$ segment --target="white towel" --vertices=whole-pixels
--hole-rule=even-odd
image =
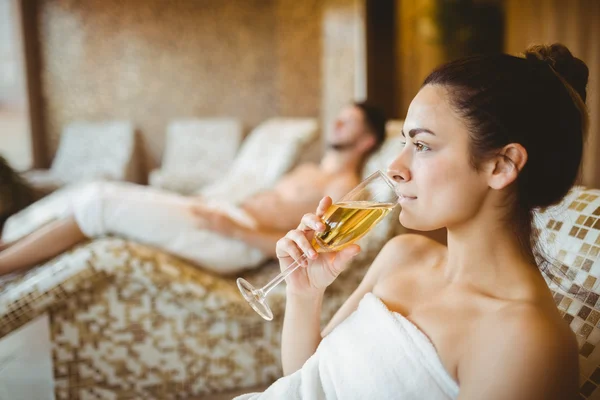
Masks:
[[[191,261],[204,268],[219,273],[237,273],[242,270],[259,266],[268,258],[262,251],[240,240],[223,236],[208,230],[198,228],[198,220],[190,210],[199,201],[193,198],[157,189],[124,182],[98,182],[84,186],[71,196],[73,214],[82,232],[89,237],[97,237],[111,234],[156,247]],[[225,213],[242,225],[252,228],[257,225],[254,219],[242,209],[225,203],[218,204],[204,204],[209,208],[218,210]]]
[[[440,400],[455,399],[458,395],[458,386],[444,368],[434,346],[423,332],[400,314],[389,311],[382,301],[371,293],[367,293],[360,303],[358,309],[326,337],[322,341],[314,355],[308,359],[302,368],[294,373],[278,380],[264,392],[238,396],[235,400],[298,399],[363,399]]]

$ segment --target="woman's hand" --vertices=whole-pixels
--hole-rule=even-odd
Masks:
[[[360,253],[360,247],[354,243],[338,252],[317,253],[311,242],[316,232],[323,232],[326,228],[321,218],[332,203],[331,198],[325,197],[321,201],[315,214],[306,214],[302,219],[297,229],[288,232],[286,236],[277,242],[276,253],[279,260],[281,270],[285,269],[295,261],[300,259],[303,254],[307,254],[308,259],[302,262],[301,266],[286,279],[288,293],[303,296],[312,296],[322,293],[348,265],[351,258]]]

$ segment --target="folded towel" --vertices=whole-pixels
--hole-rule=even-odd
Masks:
[[[278,380],[264,392],[239,396],[234,400],[299,399],[367,399],[438,400],[455,399],[458,395],[458,386],[444,368],[434,346],[424,333],[402,315],[389,311],[383,302],[371,293],[367,293],[360,303],[358,309],[326,337],[322,341],[314,355],[308,359],[302,368],[294,373]]]

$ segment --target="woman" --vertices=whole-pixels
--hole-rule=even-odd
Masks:
[[[29,186],[21,176],[9,164],[7,160],[0,156],[0,232],[1,232],[5,222],[12,215],[18,212],[34,202],[39,195],[33,188]],[[0,252],[5,245],[0,240]]]
[[[247,395],[240,398],[302,398],[487,399],[572,399],[577,395],[578,364],[576,339],[560,316],[536,262],[537,253],[532,238],[532,210],[558,203],[577,179],[587,121],[585,104],[588,69],[582,61],[573,57],[566,47],[557,44],[530,48],[523,59],[506,55],[477,56],[452,62],[435,70],[426,80],[410,106],[404,125],[405,147],[389,167],[388,175],[395,180],[401,199],[400,223],[408,228],[425,231],[447,227],[447,248],[421,236],[403,235],[392,239],[376,258],[362,282],[320,334],[319,319],[324,292],[360,249],[355,244],[337,253],[315,254],[309,242],[313,234],[325,229],[320,219],[332,200],[324,198],[315,215],[306,215],[297,229],[289,232],[276,246],[282,269],[305,252],[313,252],[309,268],[300,269],[288,278],[286,308],[282,338],[283,377],[261,394]]]

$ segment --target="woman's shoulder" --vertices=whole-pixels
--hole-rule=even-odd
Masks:
[[[385,244],[380,253],[381,257],[390,258],[402,262],[409,262],[418,259],[423,260],[423,256],[435,258],[445,255],[447,247],[423,235],[417,234],[402,234],[392,238]]]
[[[539,302],[523,301],[512,301],[484,319],[483,323],[488,325],[488,331],[498,332],[498,328],[502,328],[503,333],[510,333],[517,334],[523,339],[531,342],[530,344],[536,346],[537,342],[542,347],[550,341],[563,341],[565,345],[577,346],[574,334],[555,309],[551,309],[548,305]],[[505,336],[506,335],[498,335],[498,339]]]
[[[536,347],[544,347],[550,342],[560,342],[563,348],[574,348],[576,353],[577,344],[575,336],[569,326],[560,315],[553,298],[549,292],[547,287],[540,277],[522,290],[517,292],[511,298],[506,298],[498,304],[494,311],[488,313],[481,321],[486,332],[497,332],[496,339],[501,340],[511,333],[530,341],[530,345]],[[532,264],[531,269],[536,267]]]
[[[435,265],[445,256],[447,248],[439,243],[422,235],[416,234],[402,234],[392,238],[385,244],[370,268],[374,269],[379,277],[386,276],[391,272],[395,273],[412,268],[422,268],[428,265]]]
[[[539,392],[540,386],[554,387],[557,392],[570,393],[577,388],[578,366],[578,347],[574,334],[558,313],[546,304],[526,301],[512,301],[481,319],[476,329],[472,331],[473,337],[469,341],[470,345],[461,366],[461,380],[467,382],[473,380],[477,381],[481,371],[486,370],[488,374],[514,381],[515,385],[522,379],[522,391]]]
[[[408,233],[404,233],[396,236],[390,239],[385,245],[382,251],[394,252],[398,252],[409,255],[413,255],[415,254],[429,251],[446,249],[446,247],[432,239],[420,234]]]

